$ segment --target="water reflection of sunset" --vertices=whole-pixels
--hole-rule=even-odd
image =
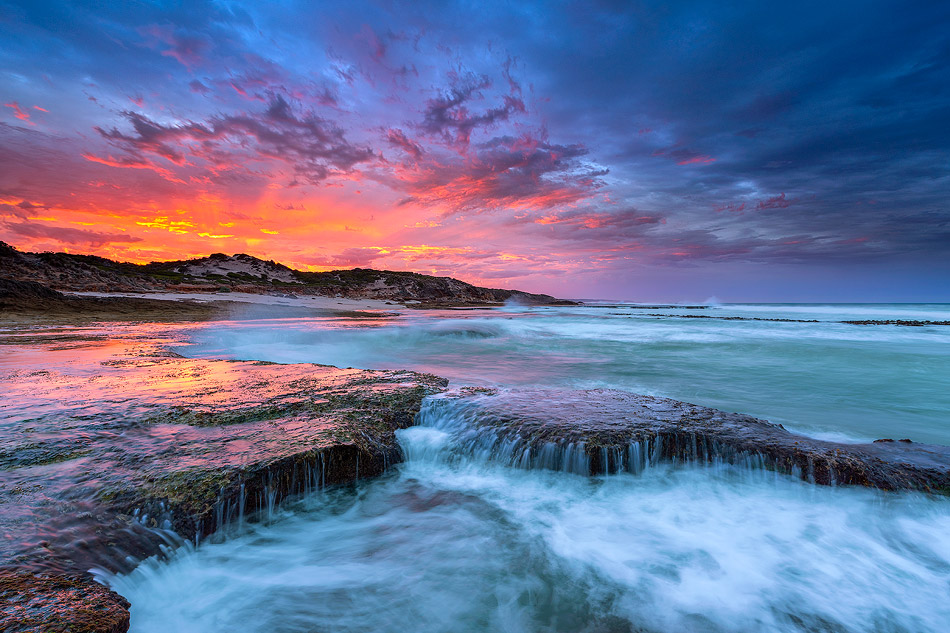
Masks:
[[[151,530],[173,527],[188,538],[200,538],[255,509],[270,507],[285,496],[305,492],[338,480],[379,473],[397,451],[393,431],[409,423],[422,398],[445,383],[407,371],[367,371],[308,364],[278,365],[268,362],[186,359],[163,346],[181,342],[184,330],[207,324],[105,324],[86,328],[17,328],[0,331],[0,388],[0,487],[7,493],[0,502],[0,558],[27,557],[35,569],[87,569],[94,564],[114,570],[129,569],[131,559],[156,553],[156,543],[172,537]]]

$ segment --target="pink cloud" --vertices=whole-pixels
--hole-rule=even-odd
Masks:
[[[387,133],[387,141],[393,146],[401,149],[418,161],[424,152],[420,145],[409,139],[401,129],[390,129]]]
[[[401,203],[440,207],[445,215],[474,210],[479,212],[500,209],[550,209],[560,205],[568,207],[590,197],[605,184],[602,179],[607,171],[583,161],[588,152],[582,145],[555,145],[525,133],[520,137],[498,137],[480,145],[464,158],[441,154],[429,155],[428,159],[411,166],[404,165],[383,178],[386,183],[411,195]]]
[[[30,120],[30,114],[22,109],[17,102],[13,102],[4,104],[5,106],[10,108],[14,110],[14,115],[16,118],[26,122],[31,125],[35,125],[35,123]]]
[[[101,232],[29,222],[7,222],[2,223],[3,228],[10,232],[20,236],[31,238],[50,238],[66,244],[79,245],[87,245],[91,247],[99,247],[112,243],[129,243],[142,242],[142,238],[119,232],[115,233]]]
[[[714,212],[719,213],[726,211],[736,214],[742,214],[746,206],[746,202],[740,204],[730,203],[721,205],[714,207]]]

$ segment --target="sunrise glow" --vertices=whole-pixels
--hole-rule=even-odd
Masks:
[[[940,21],[914,14],[893,25],[890,12],[869,9],[860,23],[849,25],[848,53],[822,40],[820,24],[803,21],[794,8],[738,12],[714,5],[683,12],[546,11],[542,3],[517,12],[351,5],[323,9],[202,3],[175,8],[148,5],[3,9],[0,114],[0,239],[26,251],[62,250],[136,262],[244,252],[306,270],[358,267],[429,271],[483,284],[568,295],[768,298],[778,287],[800,298],[938,294],[935,281],[947,271],[946,162],[937,89],[946,72],[936,55]],[[811,43],[810,53],[790,64],[783,56],[795,37]],[[878,27],[886,19],[891,31],[888,60],[879,60]],[[796,23],[765,38],[752,37],[764,24]],[[707,41],[701,34],[703,22],[732,25]],[[831,8],[822,25],[845,21],[845,9]],[[697,29],[679,38],[687,21]]]

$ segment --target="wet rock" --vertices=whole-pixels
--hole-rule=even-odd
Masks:
[[[522,390],[460,389],[431,399],[423,413],[427,424],[451,425],[453,421],[464,421],[459,439],[472,452],[480,451],[517,466],[558,469],[583,474],[611,473],[623,470],[634,472],[661,460],[700,463],[720,461],[781,471],[821,485],[858,485],[888,490],[908,489],[950,494],[950,447],[912,443],[906,440],[859,444],[829,442],[793,434],[780,425],[745,415],[726,412],[673,400],[610,390]]]
[[[77,523],[69,533],[81,531],[83,522],[100,528],[115,519],[174,531],[188,540],[207,536],[222,525],[259,510],[271,508],[286,496],[378,474],[400,457],[394,430],[411,425],[424,397],[446,386],[442,378],[405,371],[370,371],[314,365],[280,365],[271,363],[186,359],[171,355],[104,359],[94,372],[12,372],[2,378],[6,398],[0,408],[0,507],[7,536],[0,554],[37,561],[15,543],[51,541],[41,558],[47,561],[80,559],[75,543],[64,543],[53,534],[31,539],[28,532],[37,528],[36,516],[64,514]],[[99,544],[84,539],[83,549],[95,549]]]
[[[27,573],[0,573],[0,604],[4,605],[0,613],[0,630],[10,633],[30,632],[109,633],[123,633],[128,630],[130,615],[128,610],[130,605],[124,598],[87,577],[62,575],[53,577]]]
[[[368,371],[316,365],[189,359],[145,347],[54,370],[6,370],[0,374],[0,516],[0,570],[6,571],[5,599],[18,606],[16,624],[43,622],[36,630],[123,631],[120,619],[89,620],[84,613],[111,613],[108,591],[92,582],[86,571],[93,567],[114,572],[130,571],[141,558],[162,553],[163,546],[199,540],[253,516],[265,517],[290,496],[379,474],[401,457],[394,431],[411,425],[424,397],[445,388],[445,379],[406,371]],[[77,618],[74,628],[58,628],[60,614],[74,611]],[[26,583],[24,573],[45,575]],[[68,608],[70,599],[83,608]]]

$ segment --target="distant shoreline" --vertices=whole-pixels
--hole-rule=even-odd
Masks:
[[[267,295],[286,298],[315,297],[345,300],[389,302],[406,306],[417,302],[435,307],[487,305],[501,305],[509,301],[532,305],[577,305],[574,301],[517,290],[480,287],[451,277],[426,275],[421,273],[357,268],[316,273],[296,270],[282,264],[244,254],[227,255],[220,253],[189,260],[150,263],[142,265],[115,261],[101,257],[54,253],[23,252],[0,241],[0,277],[12,282],[33,282],[59,292],[112,294],[182,293],[189,297],[211,294]]]

